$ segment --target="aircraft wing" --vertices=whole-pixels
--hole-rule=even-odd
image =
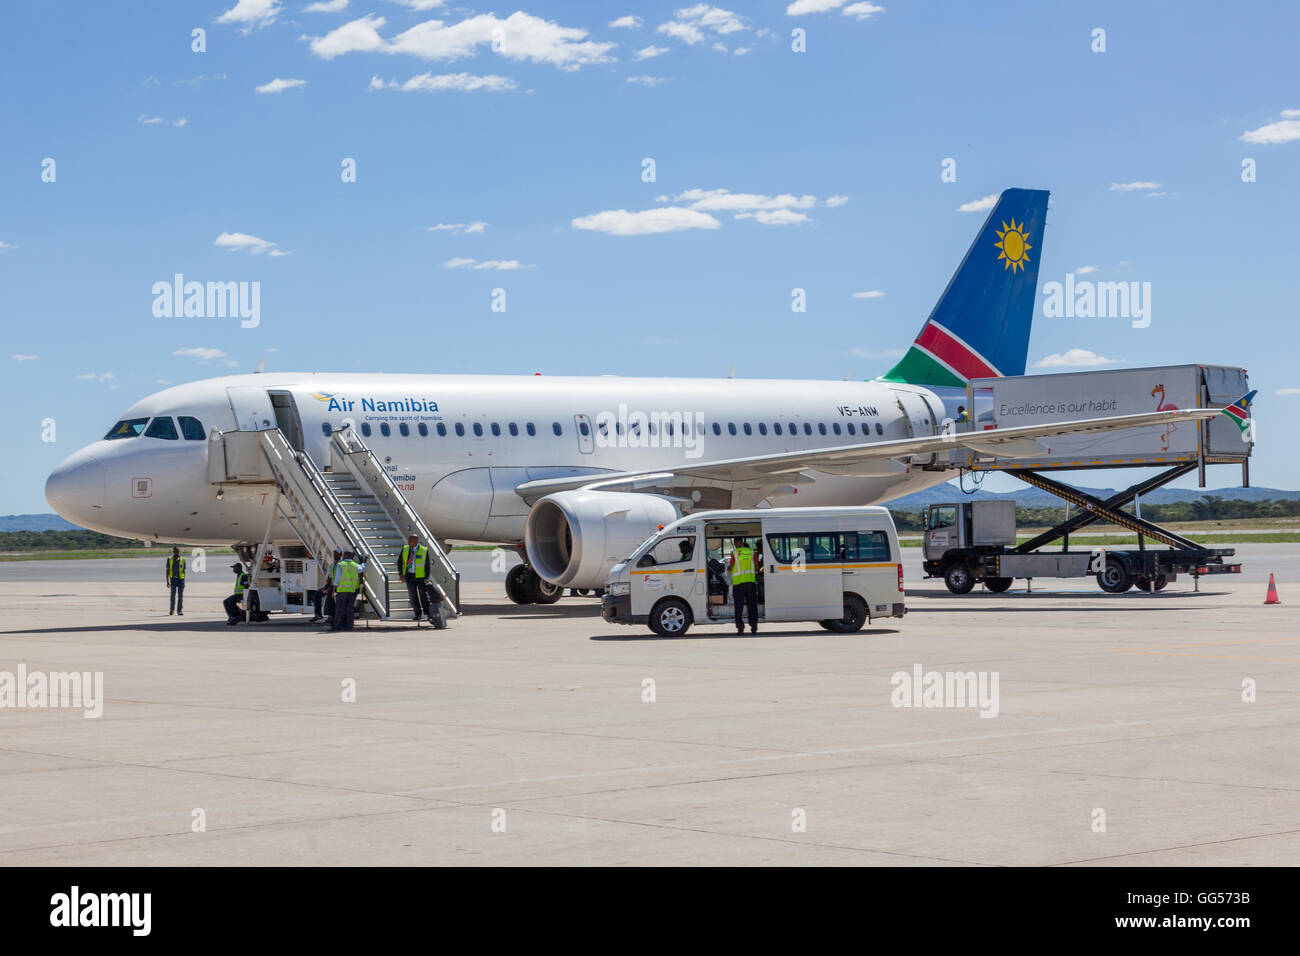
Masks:
[[[981,454],[1009,459],[1038,456],[1051,452],[1050,439],[1063,435],[1126,429],[1210,419],[1225,411],[1218,408],[1174,410],[997,429],[799,450],[767,455],[696,462],[687,460],[669,470],[653,472],[615,472],[530,481],[516,487],[516,492],[530,503],[548,494],[579,488],[593,490],[654,492],[681,486],[685,480],[700,483],[731,485],[796,483],[802,471],[824,471],[842,475],[879,475],[883,464],[899,458],[924,458],[962,448]]]

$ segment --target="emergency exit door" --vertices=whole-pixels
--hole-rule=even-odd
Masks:
[[[276,417],[268,391],[264,388],[246,387],[229,387],[227,391],[238,431],[260,431],[275,427]]]
[[[584,454],[590,454],[594,452],[594,437],[592,423],[587,415],[580,413],[574,416],[575,427],[580,451]]]

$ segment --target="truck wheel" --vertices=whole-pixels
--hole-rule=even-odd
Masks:
[[[975,580],[968,566],[962,562],[958,562],[949,566],[944,576],[946,586],[953,594],[965,594],[970,592],[975,584]]]
[[[649,623],[652,630],[661,637],[679,637],[684,635],[688,630],[692,621],[691,611],[684,601],[677,598],[668,598],[661,601],[651,612]]]
[[[1162,590],[1168,585],[1168,576],[1161,574],[1156,577],[1154,584],[1154,587],[1157,592]]]
[[[1097,573],[1098,584],[1102,590],[1108,593],[1122,593],[1128,590],[1133,584],[1133,576],[1125,564],[1117,558],[1109,557],[1104,569]]]
[[[511,568],[505,579],[505,588],[508,599],[517,604],[528,604],[532,602],[525,584],[525,577],[530,569],[522,563]]]
[[[867,621],[867,611],[865,603],[858,596],[849,594],[844,596],[844,615],[841,619],[822,621],[818,623],[825,628],[836,633],[853,633],[859,631]]]
[[[1152,580],[1146,577],[1137,577],[1134,582],[1135,586],[1140,590],[1146,592],[1151,592],[1153,585]],[[1159,591],[1164,589],[1168,582],[1167,577],[1163,574],[1157,576],[1154,582],[1154,590]]]
[[[1013,578],[997,577],[995,578],[985,578],[984,583],[987,589],[994,593],[1002,593],[1008,590],[1013,584]]]

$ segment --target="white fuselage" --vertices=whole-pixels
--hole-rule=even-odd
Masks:
[[[954,413],[932,389],[881,382],[461,375],[303,374],[230,376],[172,387],[140,401],[121,416],[124,421],[186,416],[199,422],[204,434],[280,426],[288,435],[296,407],[303,449],[321,464],[328,460],[329,429],[351,421],[437,537],[518,544],[529,506],[513,489],[524,482],[587,473],[670,470],[701,462],[935,434],[941,419]],[[275,517],[267,485],[210,484],[207,439],[140,436],[93,442],[64,461],[46,483],[47,498],[58,513],[84,527],[127,537],[188,544],[230,544],[260,541],[268,529],[276,542],[295,538],[288,523]],[[887,464],[879,477],[846,477],[812,472],[799,482],[797,492],[767,495],[772,506],[861,505],[881,502],[942,482],[944,473]],[[267,393],[281,393],[274,409]]]

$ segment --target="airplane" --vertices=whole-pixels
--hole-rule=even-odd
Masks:
[[[297,450],[324,466],[334,431],[348,429],[372,450],[436,539],[505,544],[524,558],[507,579],[507,594],[518,603],[551,603],[566,589],[599,589],[611,566],[661,526],[694,509],[877,504],[949,480],[948,453],[965,448],[1009,459],[1039,453],[1053,436],[1210,418],[1220,409],[1187,409],[992,430],[953,427],[983,417],[981,409],[964,409],[971,378],[1025,374],[1049,191],[1013,188],[1003,192],[907,353],[889,371],[872,381],[712,379],[413,374],[276,373],[224,376],[166,388],[130,406],[102,439],[72,454],[49,476],[44,493],[53,510],[77,525],[110,534],[168,544],[216,546],[299,545],[295,529],[269,502],[265,486],[212,483],[208,466],[209,448],[222,432],[279,429]]]

